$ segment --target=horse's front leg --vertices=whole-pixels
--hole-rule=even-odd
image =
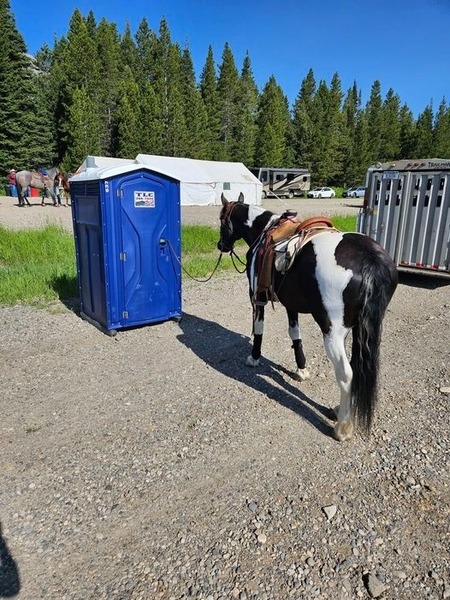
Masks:
[[[292,342],[292,347],[294,350],[294,354],[297,367],[296,373],[294,375],[294,379],[300,381],[304,381],[310,378],[310,373],[306,366],[306,360],[303,349],[298,318],[298,313],[287,310],[289,329],[289,335]]]
[[[264,315],[265,309],[264,305],[253,304],[253,343],[251,355],[247,356],[246,365],[251,367],[255,367],[259,365],[261,354],[262,341],[264,328]]]

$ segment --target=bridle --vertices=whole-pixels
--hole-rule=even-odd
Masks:
[[[236,202],[230,202],[226,205],[222,219],[226,227],[228,232],[232,235],[234,232],[233,224],[231,220],[231,216],[235,208],[238,203]]]

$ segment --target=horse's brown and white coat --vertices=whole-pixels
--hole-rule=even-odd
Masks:
[[[371,426],[377,391],[378,361],[382,322],[386,308],[396,288],[398,276],[394,262],[381,246],[369,237],[356,233],[344,233],[331,229],[309,240],[296,257],[291,268],[284,273],[273,270],[273,287],[276,297],[287,310],[290,336],[292,340],[297,367],[296,379],[303,380],[309,377],[302,345],[298,317],[298,313],[311,313],[322,331],[325,350],[334,367],[336,379],[340,390],[340,402],[334,434],[338,440],[347,440],[353,435],[355,418],[368,431]],[[253,348],[246,365],[257,366],[260,360],[264,323],[264,303],[259,301],[256,295],[259,272],[258,250],[264,241],[264,232],[280,218],[276,215],[259,207],[246,205],[241,196],[238,202],[229,202],[222,197],[221,230],[218,249],[224,252],[231,252],[235,241],[242,238],[250,246],[247,255],[247,273],[250,286],[250,296],[253,306]],[[351,330],[353,339],[352,357],[349,362],[345,348],[345,339]]]

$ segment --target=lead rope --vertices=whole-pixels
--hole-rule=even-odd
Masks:
[[[175,259],[180,266],[184,273],[191,279],[197,282],[205,283],[209,281],[213,276],[217,270],[221,261],[223,252],[220,253],[215,266],[211,274],[205,279],[200,279],[193,276],[184,268],[181,262],[175,252],[169,239],[167,241],[170,249]]]

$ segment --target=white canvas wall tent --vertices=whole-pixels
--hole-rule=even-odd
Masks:
[[[71,180],[78,181],[89,179],[102,179],[143,169],[147,169],[180,182],[180,200],[182,206],[209,205],[220,205],[222,192],[230,200],[237,200],[241,191],[248,204],[261,205],[262,189],[262,184],[243,163],[212,161],[142,154],[138,154],[135,159],[127,159],[91,156],[86,158]]]
[[[180,181],[181,195],[181,205],[220,205],[222,192],[230,200],[237,200],[241,191],[244,195],[245,201],[249,204],[261,204],[262,184],[243,163],[231,162],[210,161],[184,158],[159,156],[155,155],[139,154],[136,158],[137,162],[148,167],[157,172],[171,177]]]

